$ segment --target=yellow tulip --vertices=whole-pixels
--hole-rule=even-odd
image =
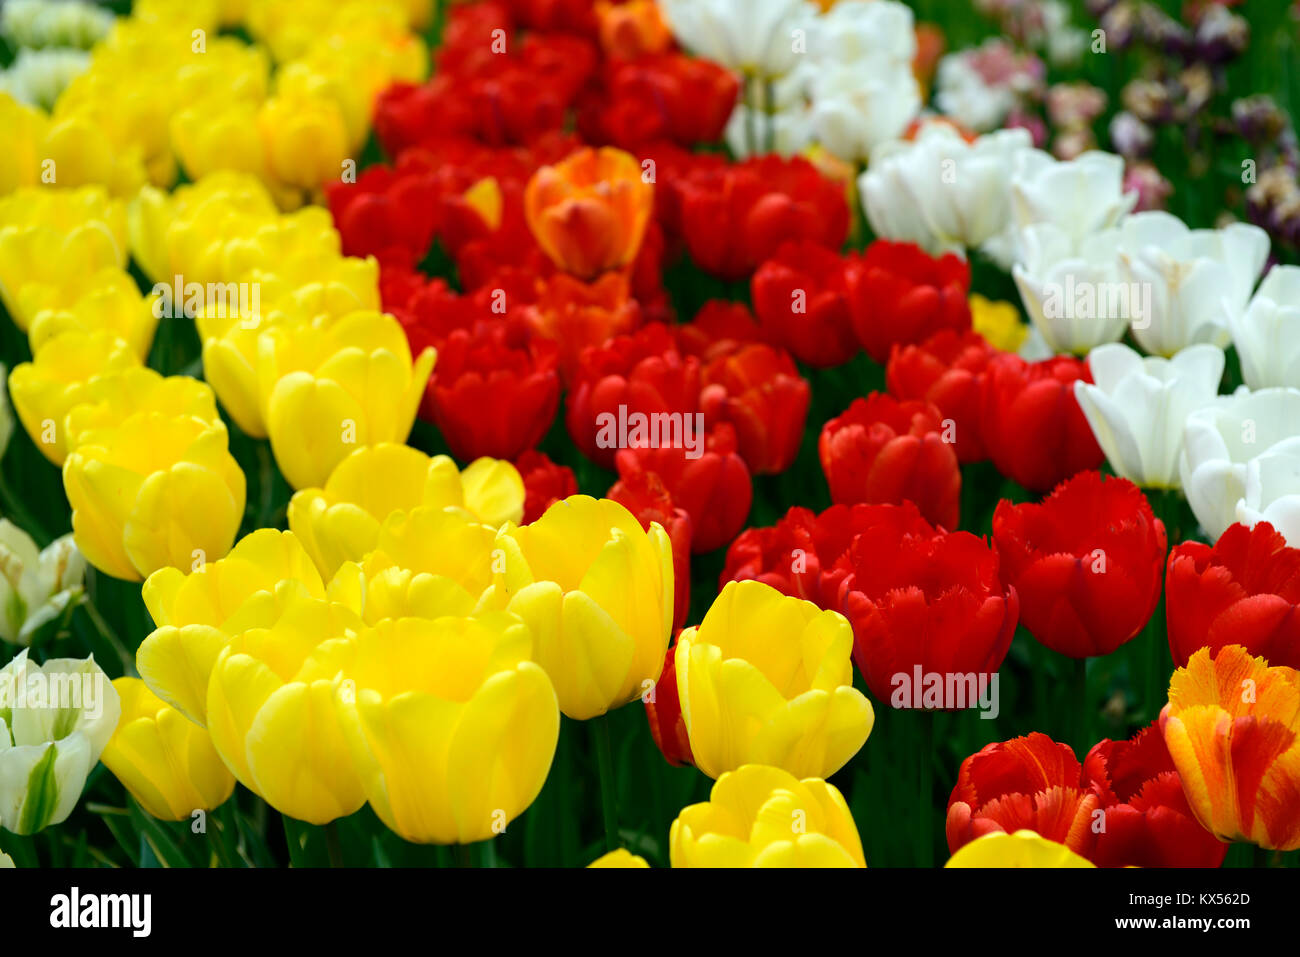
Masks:
[[[633,854],[626,849],[620,848],[604,855],[589,864],[587,868],[615,868],[634,869],[649,868],[649,864],[641,856]]]
[[[114,115],[111,111],[65,110],[63,106],[75,84],[75,79],[61,97],[47,128],[42,145],[42,156],[49,162],[54,184],[69,187],[102,184],[115,196],[124,197],[132,195],[149,179],[160,180],[169,185],[174,178],[174,165],[169,156],[154,156],[158,166],[152,169],[145,164],[147,158],[140,144],[116,142],[101,120]]]
[[[642,695],[660,675],[671,631],[674,591],[671,542],[662,527],[653,522],[648,533],[628,510],[616,502],[578,495],[554,504],[537,522],[518,528],[506,526],[497,539],[502,553],[497,581],[508,601],[507,609],[520,615],[533,631],[536,657],[555,685],[562,712],[579,721],[599,716]]]
[[[228,552],[244,515],[245,478],[228,450],[226,429],[189,416],[171,416],[155,412],[133,414],[118,425],[84,432],[64,465],[64,487],[73,510],[72,521],[77,546],[93,566],[114,577],[137,581],[164,567],[188,568],[196,561],[216,560]]]
[[[1022,829],[1013,834],[1001,833],[987,834],[965,845],[954,854],[945,866],[951,868],[1095,868],[1093,864],[1064,845],[1045,839],[1032,830]]]
[[[200,726],[207,726],[207,689],[213,665],[232,635],[270,622],[277,587],[286,580],[300,584],[311,598],[324,599],[325,589],[317,569],[292,533],[263,528],[244,537],[220,560],[197,564],[189,575],[173,567],[163,568],[151,574],[142,587],[142,597],[157,628],[140,643],[135,660],[141,677],[156,695]]]
[[[209,734],[154,695],[139,678],[123,677],[112,682],[121,700],[121,720],[100,759],[148,813],[163,820],[178,821],[191,819],[195,811],[210,811],[224,803],[233,792],[235,780],[213,747]]]
[[[1009,352],[1017,352],[1028,338],[1031,327],[1021,319],[1021,314],[1014,304],[1004,301],[993,301],[974,293],[969,299],[973,328],[997,349]]]
[[[455,508],[471,519],[494,526],[521,519],[525,494],[521,476],[511,463],[488,459],[478,460],[461,473],[451,458],[444,456],[431,457],[405,445],[382,443],[356,450],[336,466],[322,488],[307,488],[295,493],[288,507],[288,522],[326,578],[332,577],[345,562],[359,562],[378,546],[381,525],[393,512],[422,508]]]
[[[64,422],[68,451],[74,450],[81,442],[85,433],[118,426],[137,413],[156,412],[169,416],[188,416],[213,426],[221,426],[221,421],[212,389],[203,381],[182,375],[165,377],[143,365],[94,376],[79,393],[77,403],[66,415]]]
[[[262,141],[257,128],[258,102],[231,100],[223,95],[211,99],[197,101],[180,110],[171,120],[171,140],[181,165],[190,179],[196,181],[218,170],[233,170],[259,176],[264,175],[265,163],[262,151]]]
[[[451,615],[466,615],[501,603],[493,600],[493,559],[501,554],[496,550],[496,528],[468,519],[460,510],[421,507],[408,511],[394,511],[382,525],[375,548],[361,563],[345,562],[327,587],[330,598],[348,605],[370,625],[387,618],[417,617],[436,618]]]
[[[435,351],[428,347],[413,362],[404,330],[392,315],[358,311],[303,336],[290,329],[272,326],[259,341],[259,372],[264,418],[275,458],[288,483],[296,489],[323,485],[335,466],[360,446],[406,440],[435,360]]]
[[[66,332],[73,332],[82,335],[102,330],[111,333],[129,344],[141,362],[147,361],[160,317],[155,311],[152,298],[147,298],[140,293],[133,278],[125,270],[108,268],[96,274],[96,285],[82,292],[74,302],[61,307],[43,309],[32,316],[28,330],[30,344],[33,354],[38,354],[47,342]]]
[[[127,247],[126,206],[122,200],[111,197],[101,185],[89,185],[73,189],[51,189],[35,186],[23,187],[6,196],[0,196],[0,227],[46,226],[65,236],[92,223],[99,223],[108,228],[120,252],[117,264],[124,265]]]
[[[222,650],[211,671],[207,700],[207,727],[216,749],[238,780],[280,812],[318,826],[356,812],[366,800],[362,784],[352,762],[336,702],[353,649],[353,635],[360,622],[343,606],[312,598],[300,583],[288,581],[276,588],[274,622],[236,634]],[[407,668],[409,662],[393,661],[394,667]]]
[[[68,308],[89,291],[101,285],[121,269],[123,251],[109,226],[92,220],[65,235],[46,225],[0,228],[0,299],[18,327],[26,332],[36,313],[44,309]]]
[[[852,628],[843,616],[781,593],[764,583],[748,581],[727,583],[699,627],[684,629],[676,641],[674,662],[681,708],[696,766],[713,778],[746,764],[767,764],[801,777],[829,777],[846,764],[866,741],[875,720],[872,705],[852,684]]]
[[[335,252],[324,249],[297,255],[291,260],[281,260],[266,268],[252,267],[242,277],[245,281],[259,283],[263,316],[283,311],[287,318],[318,325],[356,311],[378,311],[381,307],[378,285],[379,269],[377,259],[345,257]]]
[[[801,780],[781,769],[758,765],[747,765],[722,775],[714,784],[708,802],[685,807],[671,826],[670,859],[673,868],[725,868],[748,867],[801,868],[866,867],[858,832],[842,794],[828,782],[813,778]]]
[[[309,194],[316,194],[325,182],[339,179],[343,172],[343,161],[349,158],[350,141],[345,119],[339,105],[328,97],[280,94],[263,103],[256,120],[268,174],[274,180]]]
[[[139,366],[140,360],[127,343],[107,331],[86,335],[68,332],[48,341],[32,361],[17,366],[9,376],[9,386],[15,411],[37,448],[55,465],[63,465],[68,453],[65,417],[74,407],[94,396],[93,381],[100,376],[110,376]]]
[[[353,757],[371,806],[386,825],[407,840],[420,843],[470,843],[494,837],[533,802],[546,779],[558,742],[559,716],[555,692],[545,672],[530,659],[531,641],[528,629],[517,617],[497,612],[475,618],[405,619],[386,621],[357,635],[355,658],[347,675],[352,683],[338,699]]]
[[[22,187],[34,186],[40,182],[43,162],[47,157],[42,149],[49,118],[40,110],[19,102],[6,92],[0,90],[0,140],[6,144],[0,152],[0,194],[6,194]]]

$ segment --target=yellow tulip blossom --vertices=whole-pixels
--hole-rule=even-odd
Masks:
[[[154,695],[140,678],[122,677],[112,682],[121,702],[121,717],[113,736],[101,755],[101,760],[149,814],[161,819],[173,821],[190,820],[196,811],[210,811],[224,803],[234,790],[235,779],[216,752],[208,733]]]
[[[323,599],[326,591],[318,572],[293,533],[262,528],[240,539],[224,558],[196,565],[189,574],[171,567],[158,570],[145,581],[141,594],[157,628],[140,643],[135,662],[142,678],[156,695],[200,726],[207,726],[207,687],[213,665],[232,635],[271,622],[277,586],[285,582],[296,582],[310,598]]]
[[[18,327],[26,332],[36,313],[44,309],[69,308],[84,295],[120,273],[123,250],[107,224],[91,221],[64,234],[46,226],[8,227],[0,230],[0,299]]]
[[[170,416],[188,416],[213,426],[221,426],[221,421],[212,389],[204,381],[181,375],[165,377],[150,368],[137,366],[94,376],[79,393],[76,404],[64,418],[64,429],[68,451],[74,450],[80,443],[84,434],[102,429],[116,427],[137,413],[154,412]]]
[[[38,354],[47,342],[66,332],[75,332],[83,335],[101,330],[109,332],[128,343],[141,362],[147,361],[160,318],[154,307],[154,300],[140,293],[133,278],[125,270],[106,268],[95,276],[96,285],[83,291],[74,302],[61,307],[43,309],[32,316],[28,330],[29,341],[33,354]]]
[[[141,361],[128,344],[106,330],[85,335],[70,331],[49,340],[31,362],[20,364],[9,375],[9,387],[15,411],[37,448],[55,465],[63,465],[68,452],[65,417],[74,407],[94,396],[93,381],[100,376],[108,376],[138,367]]]
[[[1095,868],[1094,864],[1062,844],[1048,840],[1031,830],[1021,829],[1012,834],[1002,833],[987,834],[963,846],[950,859],[945,866],[951,868]]]
[[[217,751],[239,781],[283,814],[318,826],[356,812],[367,798],[351,758],[337,701],[353,651],[353,636],[360,623],[344,606],[313,598],[299,582],[285,581],[276,589],[274,621],[236,634],[221,651],[210,673],[207,701],[207,727]],[[398,658],[391,663],[400,670],[411,666]]]
[[[980,334],[997,349],[1009,352],[1017,352],[1028,338],[1031,327],[1021,319],[1020,311],[1013,303],[1002,301],[993,301],[974,293],[969,298],[973,329]]]
[[[828,777],[845,765],[866,741],[875,720],[870,701],[852,685],[853,630],[843,615],[788,596],[759,581],[727,583],[699,626],[682,630],[675,647],[675,670],[682,712],[696,766],[712,778],[746,764],[767,764],[801,777]]]
[[[259,110],[256,121],[267,171],[272,180],[312,195],[317,195],[325,182],[339,179],[343,172],[343,162],[352,150],[345,118],[338,103],[326,97],[302,95],[280,94],[266,101]]]
[[[246,479],[228,449],[226,428],[188,416],[141,411],[116,425],[84,432],[63,466],[64,487],[73,510],[72,521],[76,544],[91,564],[113,577],[137,581],[166,566],[189,568],[196,561],[214,561],[228,552],[244,515]]]
[[[412,618],[386,621],[363,631],[356,637],[355,654],[339,704],[352,754],[370,804],[383,823],[407,840],[420,843],[466,844],[494,837],[533,802],[545,782],[559,738],[559,713],[555,692],[544,670],[530,659],[531,640],[528,628],[514,615],[497,612],[478,617]]]
[[[126,205],[122,200],[110,196],[105,188],[99,185],[88,185],[79,188],[55,189],[33,186],[21,188],[6,196],[0,196],[0,229],[11,227],[45,226],[64,236],[93,223],[107,227],[119,250],[117,265],[125,265],[127,246]]]
[[[43,148],[48,119],[42,110],[19,102],[8,93],[0,90],[0,142],[4,142],[5,148],[0,151],[0,196],[23,187],[34,186],[41,182],[42,164],[47,158]]]
[[[866,867],[859,835],[844,797],[834,786],[815,778],[801,780],[781,769],[759,765],[747,765],[722,775],[714,784],[708,802],[685,807],[674,822],[670,834],[670,860],[673,868],[726,868],[749,867],[801,868]]]
[[[589,864],[587,868],[603,868],[640,869],[650,868],[648,864],[643,857],[634,854],[623,848],[609,852]]]
[[[617,502],[577,495],[555,503],[539,520],[522,527],[505,526],[497,542],[503,552],[497,580],[511,611],[520,615],[534,632],[535,657],[553,681],[563,713],[581,721],[601,715],[642,695],[660,676],[672,625],[674,586],[671,542],[658,522],[647,532],[627,509]]]

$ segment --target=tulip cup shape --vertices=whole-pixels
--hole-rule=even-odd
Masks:
[[[122,677],[112,683],[121,701],[122,717],[102,756],[102,761],[149,814],[164,820],[177,821],[190,819],[196,811],[210,811],[224,803],[234,790],[235,779],[217,753],[207,732],[153,694],[141,679]]]
[[[634,854],[623,848],[609,852],[589,864],[587,868],[645,869],[650,867],[643,857]]]
[[[349,745],[367,799],[381,820],[404,839],[418,843],[465,844],[493,838],[532,803],[544,785],[558,742],[560,709],[548,674],[530,659],[532,639],[527,627],[518,616],[497,612],[474,618],[404,619],[386,621],[357,635],[355,656],[338,703]]]
[[[51,659],[40,666],[30,661],[25,648],[0,670],[0,827],[23,836],[63,822],[71,814],[91,772],[118,724],[121,709],[118,694],[94,659]]]
[[[62,536],[40,551],[27,533],[7,519],[0,519],[0,641],[27,647],[33,643],[33,639],[51,629],[64,628],[70,615],[84,597],[85,561],[76,548],[71,535]]]
[[[945,867],[952,868],[1096,868],[1094,864],[1062,844],[1044,838],[1032,830],[1023,829],[1011,834],[996,832],[987,834],[964,846],[954,853]]]
[[[669,640],[674,608],[673,557],[670,537],[657,522],[646,532],[633,514],[616,502],[579,495],[555,503],[536,523],[516,528],[507,525],[498,535],[501,568],[495,587],[503,588],[508,610],[521,616],[533,632],[534,659],[545,669],[555,687],[561,711],[578,721],[598,716],[644,695],[659,678]]]
[[[1181,778],[1186,796],[1198,820],[1221,840],[1250,842],[1264,848],[1288,851],[1300,848],[1300,676],[1295,669],[1269,666],[1268,660],[1250,655],[1241,645],[1227,645],[1212,656],[1209,648],[1200,649],[1171,678],[1168,703],[1160,717],[1160,728]]]
[[[847,763],[866,741],[875,720],[872,705],[852,684],[853,631],[842,615],[786,595],[759,581],[727,583],[699,626],[680,633],[674,658],[679,699],[695,765],[714,779],[745,764],[765,764],[798,776],[829,777]]]
[[[670,859],[673,868],[866,868],[861,842],[848,807],[840,791],[823,780],[812,778],[800,780],[785,770],[759,765],[747,765],[722,775],[713,785],[709,801],[685,807],[671,826]]]

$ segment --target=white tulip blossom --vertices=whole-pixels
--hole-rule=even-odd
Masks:
[[[85,561],[69,533],[40,551],[25,531],[7,520],[0,519],[0,639],[11,644],[29,646],[34,636],[48,624],[64,622],[83,597]]]
[[[877,235],[892,240],[917,243],[931,253],[956,252],[964,254],[967,249],[979,247],[1006,234],[1011,222],[1010,180],[1017,154],[1031,147],[1030,133],[1022,129],[1002,130],[979,137],[969,144],[949,123],[932,120],[922,126],[914,140],[890,142],[873,151],[869,167],[858,183],[869,223]]]
[[[1017,228],[1022,229],[1038,224],[1052,224],[1078,242],[1090,235],[1107,230],[1117,225],[1131,212],[1139,198],[1135,191],[1124,192],[1125,163],[1121,157],[1100,151],[1089,151],[1069,160],[1060,160],[1041,150],[1022,151],[1016,157],[1016,166],[1011,185],[1013,219]]]
[[[1182,485],[1192,511],[1209,537],[1217,540],[1229,526],[1237,522],[1241,502],[1258,515],[1267,513],[1271,498],[1283,485],[1272,463],[1265,462],[1256,475],[1256,492],[1248,498],[1248,482],[1253,462],[1281,445],[1284,456],[1300,431],[1300,389],[1274,388],[1251,392],[1244,387],[1231,397],[1223,397],[1214,403],[1187,416],[1180,467]]]
[[[40,666],[28,660],[26,648],[0,671],[0,827],[24,836],[64,821],[71,813],[84,788],[87,779],[116,728],[120,717],[120,696],[93,659],[53,659]]]
[[[1154,313],[1131,326],[1137,342],[1148,352],[1169,357],[1191,344],[1209,343],[1222,347],[1229,343],[1228,316],[1245,309],[1269,254],[1269,238],[1265,231],[1253,225],[1235,223],[1220,229],[1192,230],[1174,215],[1156,211],[1129,215],[1121,225],[1120,255],[1121,277],[1126,281],[1150,287]]]
[[[1231,311],[1228,316],[1229,329],[1239,357],[1244,381],[1251,389],[1286,386],[1300,387],[1300,267],[1279,265],[1270,270],[1244,312]]]
[[[798,65],[807,48],[809,28],[819,9],[805,0],[660,0],[660,7],[676,39],[693,54],[712,60],[746,77],[771,78],[786,75]]]
[[[1099,346],[1090,353],[1088,361],[1094,383],[1075,382],[1075,395],[1093,433],[1115,473],[1145,488],[1169,489],[1180,486],[1179,461],[1188,415],[1215,402],[1226,362],[1223,351],[1212,345],[1191,346],[1171,359],[1144,356],[1119,343]]]
[[[1275,445],[1263,454],[1247,463],[1244,497],[1236,504],[1236,520],[1251,527],[1262,521],[1267,522],[1283,535],[1291,547],[1300,547],[1300,434]]]
[[[919,86],[910,68],[869,71],[854,65],[822,70],[817,73],[811,83],[810,131],[813,138],[836,157],[848,161],[865,160],[877,147],[900,137],[922,106]]]
[[[1120,340],[1135,316],[1149,308],[1141,289],[1121,282],[1118,262],[1119,230],[1114,228],[1081,237],[1072,236],[1054,223],[1044,222],[1029,226],[1019,234],[1020,260],[1011,270],[1028,317],[1053,352],[1086,355],[1098,346]]]

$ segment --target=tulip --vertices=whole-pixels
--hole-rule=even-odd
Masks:
[[[951,330],[942,330],[919,345],[895,346],[886,369],[886,380],[889,393],[899,399],[925,402],[933,405],[943,417],[953,422],[956,436],[955,449],[959,462],[965,465],[988,458],[981,432],[981,413],[986,366],[998,351],[979,333],[972,331],[961,333]]]
[[[83,599],[84,559],[77,550],[71,535],[61,536],[39,552],[30,536],[7,519],[0,519],[0,640],[24,647],[32,645],[36,638],[51,627],[56,633],[66,627],[72,612]]]
[[[290,581],[277,586],[273,606],[262,610],[261,622],[232,637],[213,664],[207,691],[207,727],[214,747],[238,781],[285,815],[320,826],[358,811],[367,798],[351,755],[342,718],[336,705],[353,651],[353,636],[362,625],[345,607],[311,597],[301,583]]]
[[[530,524],[540,518],[551,505],[578,492],[576,477],[571,468],[553,462],[542,452],[530,450],[519,457],[514,464],[521,475],[525,490],[522,524]]]
[[[494,526],[521,520],[524,500],[523,481],[509,462],[479,459],[460,473],[449,456],[432,457],[402,444],[382,443],[355,451],[335,468],[322,488],[305,489],[295,493],[288,506],[288,524],[327,580],[347,561],[360,561],[376,547],[381,526],[392,513],[421,507],[457,509],[476,520]]]
[[[9,389],[17,415],[38,449],[55,465],[63,466],[68,451],[64,422],[67,413],[90,397],[91,385],[96,377],[138,367],[140,362],[127,343],[108,332],[100,332],[84,335],[74,332],[67,332],[47,343],[36,358],[13,369],[8,378]]]
[[[713,785],[709,801],[684,808],[672,825],[670,836],[671,867],[722,868],[746,867],[805,868],[866,868],[860,838],[846,802],[837,788],[814,777],[802,780],[779,768],[751,765],[723,774]]]
[[[112,735],[121,714],[118,695],[94,659],[51,659],[40,665],[30,662],[25,648],[0,670],[0,827],[24,836],[63,822],[71,813],[91,772]]]
[[[1286,444],[1295,437],[1295,423],[1300,420],[1300,390],[1273,388],[1253,393],[1242,391],[1187,416],[1183,450],[1179,463],[1181,484],[1193,513],[1211,541],[1217,539],[1229,526],[1240,520],[1252,525],[1248,517],[1239,514],[1239,505],[1246,505],[1251,462],[1277,446]],[[1282,501],[1284,509],[1288,497],[1285,471],[1276,477],[1282,480],[1275,486],[1266,487],[1257,480],[1274,474],[1271,468],[1257,469],[1253,509],[1260,518],[1274,498]],[[1288,456],[1282,455],[1273,464],[1283,464]]]
[[[1224,368],[1224,354],[1218,347],[1206,344],[1190,346],[1171,359],[1143,356],[1119,343],[1100,346],[1091,352],[1087,361],[1095,384],[1078,381],[1074,384],[1076,398],[1115,473],[1143,487],[1162,489],[1177,488],[1179,484],[1178,465],[1186,420],[1191,413],[1214,403]]]
[[[656,0],[632,0],[626,3],[618,4],[603,0],[597,0],[595,7],[599,25],[599,36],[602,49],[609,58],[635,60],[647,54],[662,53],[671,46],[672,37]]]
[[[1024,229],[1036,224],[1049,223],[1067,233],[1076,241],[1116,226],[1131,212],[1138,199],[1137,192],[1124,192],[1124,161],[1120,156],[1098,151],[1088,151],[1068,160],[1060,160],[1041,150],[1034,149],[1019,153],[1011,187],[1013,217],[1017,228]]]
[[[825,423],[819,442],[819,454],[834,502],[841,504],[867,503],[900,504],[905,501],[915,502],[927,520],[949,529],[956,529],[959,519],[961,476],[953,444],[954,434],[935,407],[926,402],[898,401],[883,393],[871,393],[867,398],[855,400],[844,414]]]
[[[1001,576],[997,554],[983,540],[965,532],[944,533],[929,526],[912,505],[878,507],[874,516],[860,516],[865,525],[822,577],[821,594],[848,618],[854,633],[854,659],[874,697],[896,708],[954,709],[974,707],[996,675],[1008,651],[1018,618],[1019,600],[1016,589]],[[917,669],[923,676],[936,674],[974,678],[973,688],[968,681],[952,700],[927,701],[924,688],[913,684]]]
[[[110,226],[100,221],[92,221],[64,233],[48,225],[8,226],[0,229],[0,300],[19,329],[26,332],[37,313],[44,309],[66,309],[121,269],[125,252]]]
[[[504,551],[504,571],[496,579],[508,599],[507,609],[523,618],[534,634],[534,658],[551,677],[563,714],[580,721],[599,716],[638,697],[659,677],[674,615],[672,545],[667,533],[655,523],[647,533],[629,511],[618,503],[578,495],[555,504],[537,522],[518,528],[507,526],[499,534],[497,546]]]
[[[945,868],[1092,868],[1096,866],[1064,845],[1044,838],[1028,828],[1010,834],[1003,832],[991,832],[965,845],[952,855]]]
[[[225,557],[211,562],[196,562],[188,575],[175,567],[162,568],[150,575],[142,587],[142,598],[157,628],[137,648],[136,667],[151,692],[199,726],[206,726],[207,692],[212,666],[232,636],[261,621],[278,585],[286,581],[298,582],[312,598],[325,598],[325,587],[317,570],[294,533],[262,528],[240,539]]]
[[[1241,363],[1242,375],[1246,385],[1255,390],[1273,387],[1300,387],[1300,355],[1295,338],[1288,332],[1300,326],[1300,267],[1278,265],[1270,269],[1244,312],[1230,312],[1227,317],[1230,331]]]
[[[339,105],[329,97],[289,93],[270,98],[261,105],[256,120],[268,171],[274,180],[307,192],[318,191],[323,183],[338,176],[349,150],[347,131]]]
[[[38,354],[48,342],[67,332],[74,332],[84,336],[99,330],[109,332],[128,343],[141,362],[147,361],[159,318],[154,312],[151,302],[141,295],[132,277],[123,270],[105,269],[97,276],[93,285],[74,301],[63,306],[39,310],[32,318],[28,330],[28,337],[34,354]]]
[[[1165,212],[1143,212],[1127,218],[1121,226],[1120,269],[1123,281],[1151,286],[1155,314],[1133,324],[1133,335],[1146,352],[1169,357],[1191,344],[1208,343],[1222,347],[1229,341],[1228,317],[1244,311],[1269,253],[1269,236],[1259,227],[1238,222],[1217,230],[1192,230],[1175,217]]]
[[[1300,848],[1300,678],[1294,669],[1269,665],[1266,659],[1251,656],[1240,645],[1227,645],[1212,656],[1208,647],[1194,652],[1186,666],[1175,671],[1169,689],[1169,703],[1161,713],[1160,728],[1183,783],[1186,797],[1201,824],[1223,841],[1247,841],[1264,848],[1288,851]]]
[[[819,69],[811,75],[810,89],[812,104],[809,120],[812,134],[818,142],[835,156],[846,161],[865,162],[875,149],[900,137],[920,110],[922,103],[920,88],[908,62],[867,66],[860,62]]]
[[[682,710],[675,664],[676,646],[668,648],[660,677],[652,689],[641,696],[653,740],[666,760],[673,766],[694,765],[694,759]]]
[[[854,330],[864,349],[877,363],[886,363],[894,346],[922,342],[946,328],[961,334],[970,328],[971,316],[967,295],[970,283],[970,266],[955,254],[933,259],[911,244],[876,241],[847,268],[848,301]]]
[[[121,701],[122,719],[102,755],[103,762],[148,813],[163,820],[175,821],[188,820],[197,811],[211,811],[225,802],[233,792],[235,780],[213,747],[208,733],[154,695],[139,678],[122,677],[112,683]]]
[[[811,389],[788,354],[766,344],[754,343],[740,347],[731,355],[720,355],[703,367],[700,405],[708,428],[719,422],[730,422],[736,429],[739,453],[754,475],[779,474],[792,466],[802,444],[807,413],[811,400]]]
[[[1073,658],[1107,655],[1139,634],[1153,613],[1160,596],[1167,543],[1166,530],[1139,489],[1128,481],[1117,477],[1105,481],[1099,472],[1085,472],[1063,483],[1040,504],[1000,502],[993,518],[993,535],[1006,579],[1015,586],[1021,600],[1021,623],[1045,646]]]
[[[8,379],[8,371],[4,364],[0,362],[0,458],[7,449],[12,436],[14,426],[13,415],[9,400],[9,391],[7,387]]]
[[[836,253],[811,240],[798,243],[784,243],[775,256],[763,263],[752,278],[751,287],[755,311],[765,336],[787,348],[802,361],[818,367],[830,367],[844,364],[856,355],[859,347],[852,328],[847,296],[846,264]]]
[[[602,346],[611,338],[632,333],[641,322],[640,306],[630,297],[628,279],[620,273],[609,273],[593,283],[587,284],[561,273],[540,285],[537,303],[522,310],[522,321],[534,336],[555,341],[560,349],[560,367],[565,383],[574,383],[581,368],[580,361],[587,347]]]
[[[1099,467],[1105,458],[1073,393],[1075,381],[1091,381],[1087,365],[1068,356],[1029,363],[1015,355],[1005,354],[992,358],[986,370],[981,436],[998,471],[1032,491],[1045,492],[1078,472]]]
[[[672,545],[674,574],[674,604],[673,631],[679,630],[684,624],[690,608],[690,563],[693,526],[690,514],[684,509],[676,506],[658,474],[654,472],[639,471],[630,473],[610,488],[606,497],[623,505],[636,516],[643,528],[649,531],[652,524],[657,523],[668,533]]]
[[[1239,523],[1229,527],[1212,547],[1196,541],[1183,542],[1170,551],[1166,582],[1168,638],[1175,665],[1184,668],[1195,651],[1206,646],[1214,656],[1227,644],[1240,644],[1250,653],[1285,667],[1300,668],[1300,549],[1292,547],[1267,521],[1250,528]]]
[[[1030,336],[1032,327],[1024,322],[1019,309],[1012,303],[1005,301],[992,301],[978,294],[972,294],[968,300],[970,306],[973,331],[979,334],[997,351],[1019,352]]]
[[[1246,464],[1245,496],[1237,503],[1236,516],[1238,521],[1249,526],[1264,522],[1271,523],[1289,542],[1300,544],[1300,436],[1296,436],[1279,443]]]
[[[792,31],[810,26],[815,9],[802,0],[758,0],[751,2],[736,0],[709,0],[699,3],[688,0],[666,0],[660,4],[661,10],[678,41],[697,56],[720,63],[737,73],[766,77],[783,76],[798,64],[798,54],[793,52]]]
[[[662,145],[665,141],[689,148],[698,143],[714,143],[720,139],[736,105],[739,85],[734,75],[716,63],[675,53],[663,53],[625,62],[608,62],[599,93],[588,93],[578,114],[578,132],[592,141],[607,142],[640,154],[645,147]]]
[[[648,868],[649,866],[645,859],[637,855],[632,854],[623,847],[606,854],[589,864],[587,868]]]
[[[846,764],[865,742],[875,720],[870,702],[852,686],[853,631],[841,615],[789,597],[760,582],[735,582],[725,585],[700,626],[684,630],[676,642],[675,667],[682,711],[694,764],[713,778],[746,764],[766,764],[799,775],[828,777]]]
[[[85,435],[101,429],[119,427],[134,414],[153,412],[170,416],[189,417],[216,427],[221,425],[214,394],[206,382],[183,375],[164,377],[148,367],[133,366],[126,369],[94,376],[79,393],[79,400],[64,419],[65,440],[69,450],[75,450],[82,442]]]
[[[338,707],[366,798],[385,825],[410,842],[463,845],[488,839],[503,831],[538,795],[549,771],[559,736],[559,712],[555,691],[544,670],[530,659],[531,635],[518,617],[495,613],[477,618],[399,619],[364,630],[357,636],[354,660],[346,672],[349,683]]]
[[[558,165],[542,167],[530,180],[524,200],[529,226],[539,245],[558,267],[581,279],[588,280],[631,263],[640,248],[652,212],[653,186],[645,180],[634,156],[612,148],[579,150]]]
[[[72,524],[78,549],[94,567],[115,577],[136,582],[165,566],[190,567],[193,562],[219,558],[230,549],[245,511],[245,477],[228,450],[225,426],[206,423],[193,417],[143,411],[130,416],[118,425],[85,431],[63,467],[64,485],[72,510]]]

